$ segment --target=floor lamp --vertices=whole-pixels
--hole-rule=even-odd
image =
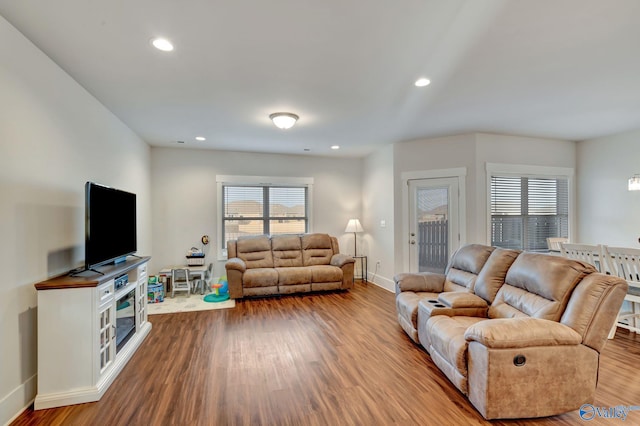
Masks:
[[[363,229],[358,219],[350,219],[345,229],[345,232],[353,232],[354,234],[354,256],[358,255],[357,254],[357,238],[356,233],[363,232]]]

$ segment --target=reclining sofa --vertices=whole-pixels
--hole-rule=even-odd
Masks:
[[[316,234],[260,236],[241,237],[236,240],[231,240],[227,242],[228,259],[226,267],[230,298],[236,299],[246,296],[259,296],[285,294],[332,290],[344,290],[353,288],[354,270],[354,258],[340,253],[337,239],[327,234]]]
[[[598,376],[599,356],[626,294],[628,285],[623,279],[598,273],[593,265],[552,255],[522,252],[472,244],[461,247],[451,258],[444,274],[424,273],[395,275],[396,305],[400,325],[413,341],[424,347],[438,367],[486,419],[509,418],[529,418],[555,415],[578,409],[581,405],[593,402]]]

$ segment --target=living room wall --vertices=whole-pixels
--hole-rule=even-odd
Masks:
[[[405,271],[407,266],[406,249],[407,240],[403,230],[403,222],[407,213],[402,196],[404,182],[402,173],[429,172],[446,169],[466,169],[465,185],[466,189],[466,235],[462,235],[462,242],[490,244],[487,237],[487,214],[486,210],[487,190],[486,163],[496,163],[551,167],[576,168],[576,145],[573,141],[478,133],[401,142],[382,148],[365,158],[363,164],[363,190],[364,214],[371,229],[366,229],[371,271],[372,267],[371,259],[382,261],[381,275],[376,277],[376,283],[393,291],[393,277],[396,273]],[[382,183],[383,176],[394,181],[391,187],[382,184],[372,185],[367,181],[375,181],[377,175]],[[388,216],[386,223],[387,228],[381,229],[377,220]]]
[[[487,182],[486,163],[565,168],[576,169],[576,142],[557,139],[536,138],[521,136],[478,133],[476,137],[476,161],[475,190],[475,209],[467,213],[474,222],[469,233],[470,241],[477,241],[490,244],[488,236],[487,197]],[[570,232],[575,232],[577,227],[575,220]],[[577,182],[574,174],[574,191],[577,186]]]
[[[612,136],[578,142],[577,146],[578,182],[577,211],[578,233],[575,241],[587,244],[603,244],[639,248],[640,222],[637,215],[640,210],[640,191],[628,191],[627,187],[628,179],[635,174],[640,174],[640,129]]]
[[[34,283],[70,270],[84,259],[84,183],[89,179],[137,193],[138,245],[140,252],[147,253],[151,250],[150,205],[150,151],[148,146],[91,95],[0,16],[0,86],[0,212],[0,269],[4,272],[0,286],[0,424],[5,424],[33,400],[36,390],[37,356],[37,296]]]
[[[211,243],[204,247],[208,262],[214,261],[214,277],[225,274],[223,261],[215,260],[220,244],[217,231],[218,212],[216,175],[228,175],[282,177],[309,177],[314,178],[312,208],[313,232],[322,232],[338,237],[342,253],[352,253],[353,236],[344,232],[348,219],[354,217],[362,218],[361,187],[361,160],[311,156],[267,154],[207,150],[153,147],[151,151],[152,215],[152,224],[154,239],[150,270],[154,273],[167,266],[184,264],[186,252],[193,246],[202,248],[200,241],[201,235],[209,235]]]
[[[393,165],[393,145],[388,145],[367,156],[363,161],[363,185],[362,189],[363,211],[363,224],[364,232],[362,236],[359,254],[366,254],[368,258],[368,264],[369,274],[368,279],[380,286],[391,290],[393,286],[392,278],[396,269],[394,264],[395,240],[394,229],[395,215]],[[379,266],[375,263],[380,262]]]

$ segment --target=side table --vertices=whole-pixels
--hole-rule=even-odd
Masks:
[[[360,279],[364,281],[365,283],[368,282],[368,263],[367,256],[361,255],[357,255],[359,256],[353,256],[353,257],[356,261],[356,262],[360,261],[360,273],[359,277],[354,274],[354,278]]]

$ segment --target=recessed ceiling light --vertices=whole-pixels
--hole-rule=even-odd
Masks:
[[[340,149],[340,146],[338,145],[335,145],[331,146],[332,151],[333,150],[337,150]]]
[[[418,87],[424,87],[430,84],[430,80],[426,78],[422,77],[424,78],[419,78],[419,79],[415,81],[414,85]]]
[[[175,48],[174,47],[171,42],[166,39],[162,38],[156,38],[152,40],[152,45],[159,50],[168,52],[173,50]]]
[[[205,141],[206,139],[207,138],[200,136],[198,136],[194,138],[198,141]]]

